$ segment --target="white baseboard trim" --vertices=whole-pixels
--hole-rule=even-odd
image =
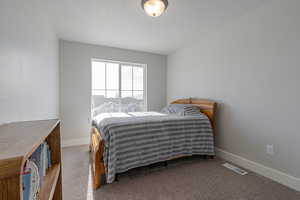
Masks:
[[[90,142],[90,138],[86,137],[88,138],[79,138],[66,140],[62,140],[62,145],[60,146],[65,147],[77,146],[84,145],[88,145]]]
[[[300,191],[300,179],[298,178],[282,172],[278,170],[268,167],[263,165],[244,158],[240,156],[233,154],[218,148],[216,148],[216,153],[218,157],[223,158],[223,159],[238,165],[244,168],[252,171],[263,176],[271,179],[277,182],[294,189],[298,191]]]

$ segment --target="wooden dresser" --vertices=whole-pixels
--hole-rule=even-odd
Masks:
[[[52,165],[47,171],[46,175],[40,189],[39,196],[40,200],[62,200],[62,186],[61,163],[60,121],[56,119],[51,120],[42,120],[36,121],[18,122],[6,124],[0,126],[0,200],[23,200],[22,174],[25,162],[38,147],[46,140],[51,150]]]

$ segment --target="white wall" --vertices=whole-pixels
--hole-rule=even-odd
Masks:
[[[58,63],[58,40],[52,29],[52,26],[42,10],[43,6],[39,0],[28,0],[24,1],[18,0],[1,0],[0,3],[0,124],[15,121],[33,120],[38,119],[58,118],[59,110],[59,78],[58,74],[59,70]]]
[[[232,153],[300,178],[300,144],[299,118],[300,108],[299,104],[300,100],[300,38],[300,0],[277,1],[266,1],[265,5],[238,19],[231,24],[223,27],[209,36],[203,37],[168,57],[168,64],[167,73],[168,77],[167,86],[167,101],[182,97],[194,97],[214,99],[220,103],[219,114],[217,120],[218,131],[216,138],[218,147]],[[274,144],[275,150],[275,156],[266,155],[266,144]]]
[[[149,110],[160,110],[165,105],[166,99],[166,71],[167,57],[162,55],[161,55],[108,47],[65,41],[60,41],[60,114],[62,122],[62,136],[64,144],[68,143],[69,144],[82,143],[81,139],[86,142],[89,137],[90,125],[88,118],[90,117],[91,87],[91,59],[95,58],[129,62],[147,64],[147,101]]]

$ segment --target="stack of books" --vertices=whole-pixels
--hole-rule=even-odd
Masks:
[[[36,150],[26,162],[23,171],[23,200],[38,200],[38,194],[43,183],[44,177],[46,176],[47,168],[48,170],[51,166],[51,152],[49,146],[46,141],[44,143],[39,146]]]

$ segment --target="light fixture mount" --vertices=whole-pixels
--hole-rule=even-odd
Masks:
[[[156,17],[160,16],[167,8],[168,6],[168,0],[142,0],[141,5],[144,10],[149,16]]]

